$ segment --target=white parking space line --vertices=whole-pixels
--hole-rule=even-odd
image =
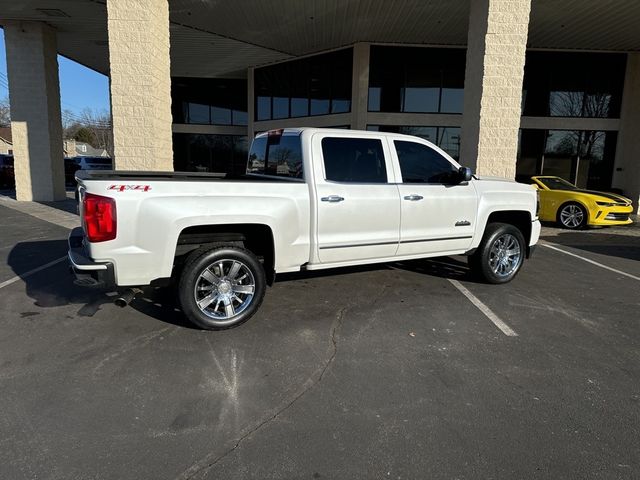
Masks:
[[[0,289],[12,284],[18,281],[18,280],[26,278],[45,269],[57,264],[69,258],[65,255],[65,256],[61,257],[46,264],[40,266],[34,269],[28,271],[20,275],[14,277],[1,283],[0,284]]]
[[[595,261],[565,250],[551,245],[546,242],[540,242],[541,245],[545,247],[565,254],[582,260],[589,263],[599,267],[627,277],[631,278],[635,280],[640,281],[640,277],[636,276],[620,270],[616,269]]]
[[[515,337],[519,335],[503,321],[486,305],[465,287],[457,281],[452,279],[448,279],[450,283],[460,291],[464,295],[490,320],[507,336]]]

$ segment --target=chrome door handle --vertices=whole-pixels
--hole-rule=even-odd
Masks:
[[[344,198],[340,196],[336,195],[329,195],[331,196],[323,197],[322,196],[321,201],[326,202],[336,203],[339,202],[344,201]]]
[[[423,199],[423,196],[421,196],[416,194],[412,194],[410,195],[404,196],[404,199],[410,201],[418,201]]]

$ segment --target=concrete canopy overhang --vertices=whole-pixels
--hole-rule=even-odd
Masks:
[[[261,0],[237,0],[233,2],[214,0],[170,0],[171,42],[171,73],[175,76],[218,77],[244,77],[247,68],[361,42],[443,45],[466,45],[470,0],[389,0],[384,2],[373,0],[320,0],[316,1],[282,0],[278,2],[265,2]],[[640,3],[636,0],[533,0],[528,48],[618,51],[640,51]],[[59,53],[104,74],[109,73],[106,9],[106,0],[23,0],[19,2],[6,0],[0,2],[0,20],[27,20],[47,22],[57,30]]]

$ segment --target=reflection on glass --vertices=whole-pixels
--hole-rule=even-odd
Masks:
[[[346,99],[333,99],[331,103],[331,113],[346,113],[350,111],[350,100]]]
[[[329,112],[330,101],[327,99],[318,99],[312,98],[310,103],[311,105],[311,115],[319,115],[328,114]]]
[[[619,118],[626,61],[625,54],[568,52],[527,52],[526,59],[523,89],[526,93],[523,100],[523,115],[532,116],[553,116],[599,118]]]
[[[256,112],[257,120],[266,120],[271,119],[271,97],[261,96],[257,96],[257,107]]]
[[[403,89],[403,112],[417,112],[430,113],[438,111],[439,95],[439,88],[427,87],[429,88],[406,87],[408,88]]]
[[[463,113],[463,102],[464,92],[462,88],[442,88],[441,94],[441,98],[440,113]]]
[[[210,118],[209,105],[205,105],[196,103],[188,103],[188,119],[187,123],[202,124],[210,124]]]
[[[538,175],[558,176],[576,185],[580,188],[607,190],[611,188],[611,184],[615,154],[617,132],[608,131],[554,130],[545,130],[523,129],[520,134],[517,168],[517,181],[528,182],[531,176]]]
[[[306,98],[291,98],[291,117],[303,117],[309,115],[309,100]]]
[[[368,94],[368,111],[375,112],[380,112],[380,103],[381,87],[369,87]]]
[[[273,113],[272,118],[276,119],[289,118],[289,98],[281,97],[273,97]]]
[[[221,135],[189,134],[176,133],[173,137],[174,151],[174,167],[176,171],[212,172],[219,173],[236,174],[244,172],[246,165],[246,137],[241,136]]]
[[[231,111],[230,109],[215,107],[211,107],[211,120],[214,125],[230,125],[232,120]]]
[[[323,115],[331,113],[346,113],[350,111],[351,85],[353,48],[341,50],[286,62],[280,64],[256,69],[254,78],[256,97],[256,120],[263,120],[314,115]],[[261,108],[259,100],[260,96],[269,96],[274,98],[272,111],[265,106]]]
[[[461,127],[436,127],[414,126],[375,125],[367,125],[367,130],[372,131],[392,132],[420,137],[433,143],[439,147],[456,160],[459,160],[460,154],[460,137]]]
[[[464,85],[465,49],[452,49],[409,47],[371,46],[370,55],[369,98],[368,111],[430,113],[462,113],[462,94]]]
[[[171,82],[172,112],[174,124],[232,125],[239,125],[243,123],[236,123],[236,117],[232,112],[238,112],[238,120],[242,121],[242,113],[246,117],[247,107],[246,80],[172,77]]]
[[[243,111],[233,110],[232,114],[233,116],[233,122],[232,122],[234,125],[245,126],[248,124],[248,115],[246,111]]]

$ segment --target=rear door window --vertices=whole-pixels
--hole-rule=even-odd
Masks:
[[[382,143],[380,139],[332,137],[325,137],[321,141],[326,180],[347,183],[387,183],[388,179]]]

